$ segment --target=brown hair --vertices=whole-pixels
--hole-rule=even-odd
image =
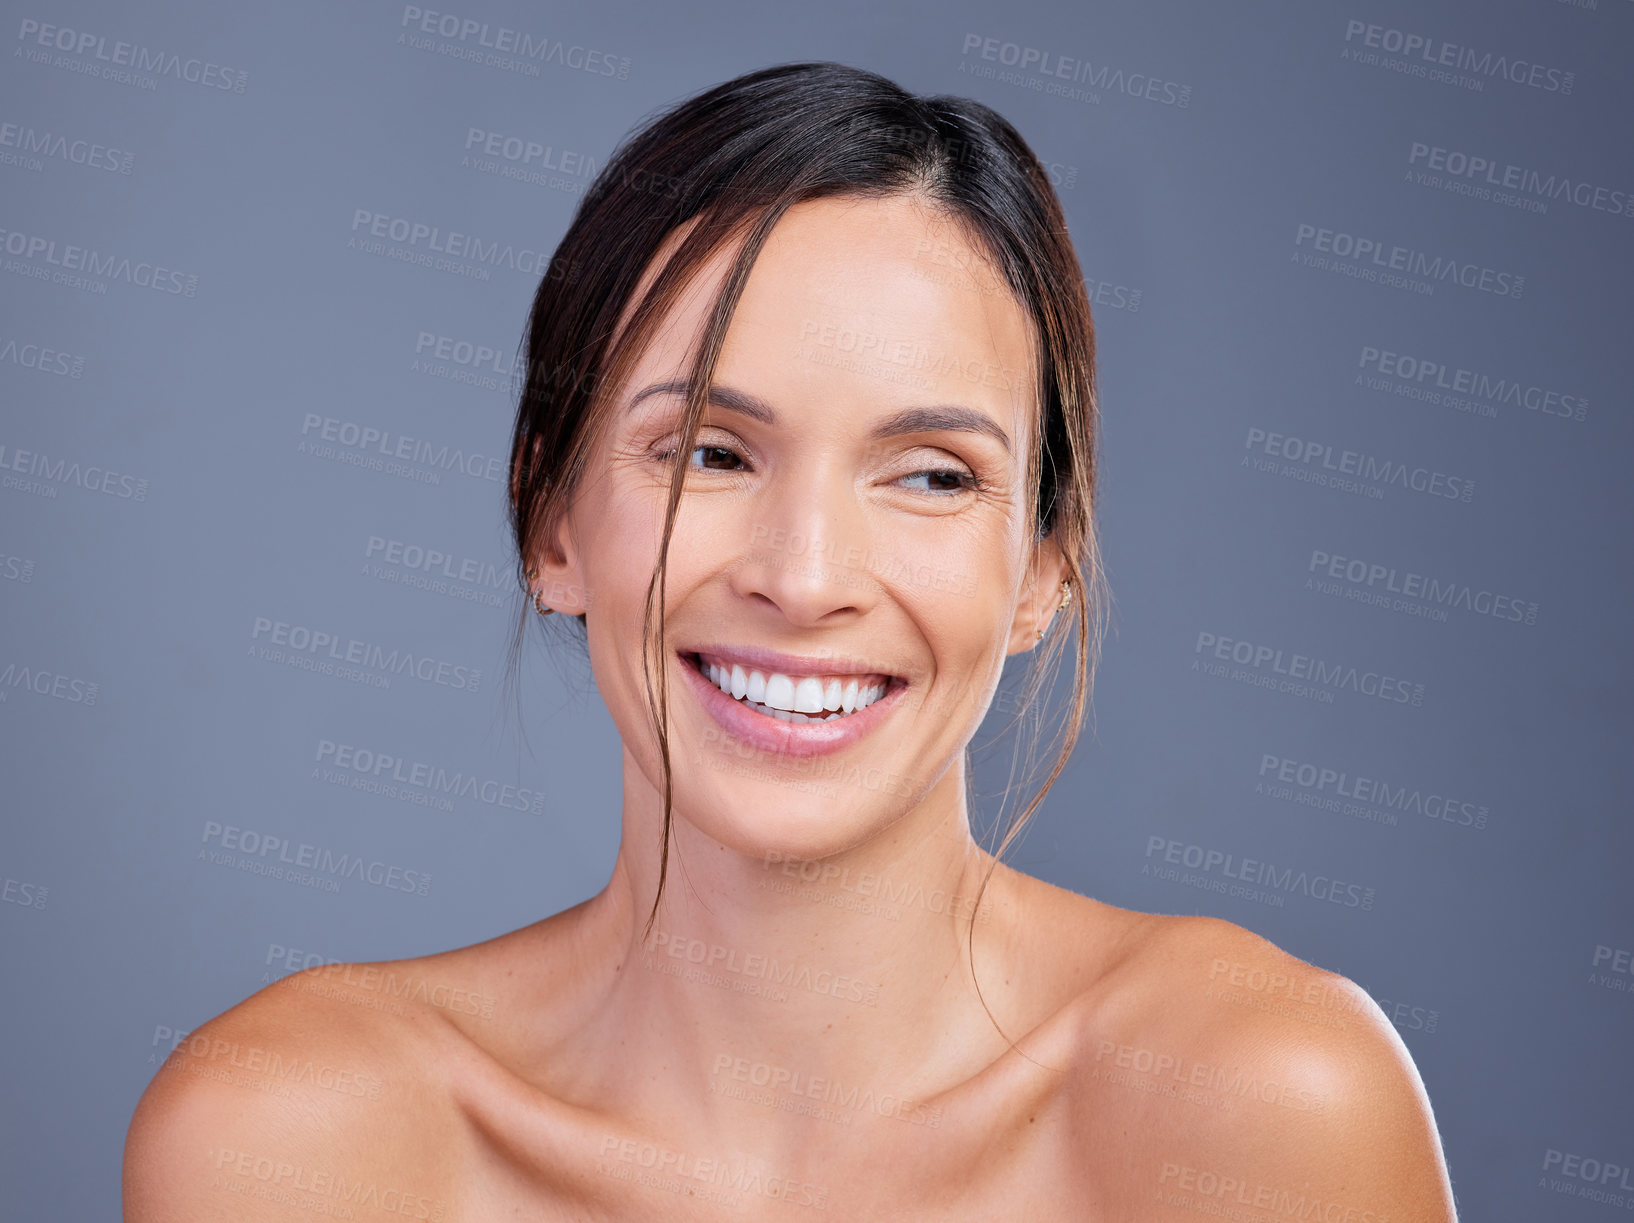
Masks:
[[[682,433],[671,479],[659,561],[648,589],[643,632],[643,674],[663,764],[664,813],[658,890],[645,929],[650,934],[666,879],[672,796],[663,606],[670,537],[707,390],[744,284],[769,233],[792,204],[828,197],[915,194],[960,224],[992,262],[1033,323],[1041,424],[1033,429],[1026,479],[1038,539],[1051,535],[1067,559],[1079,642],[1070,717],[1058,729],[1055,765],[1031,802],[1005,833],[981,887],[1065,766],[1079,733],[1105,621],[1106,597],[1093,513],[1097,424],[1093,331],[1086,288],[1060,206],[1038,159],[1010,124],[979,102],[952,96],[917,97],[875,73],[832,63],[798,63],[751,72],[692,97],[650,120],[622,143],[586,193],[540,284],[528,322],[511,459],[509,518],[517,542],[519,582],[571,499],[613,406],[600,390],[618,388],[669,307],[713,251],[741,240],[691,366]],[[1018,712],[1032,711],[1064,648],[1065,633],[1054,631],[1031,669]],[[693,224],[618,334],[619,321],[666,237],[688,222]],[[528,611],[524,607],[511,643],[507,688],[514,677]],[[658,693],[653,693],[650,647],[656,642]],[[1029,773],[1038,749],[1036,722],[1028,754]]]

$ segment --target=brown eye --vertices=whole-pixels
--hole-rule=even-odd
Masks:
[[[736,470],[730,466],[710,466],[714,463],[722,463],[729,464],[734,461],[742,462],[736,452],[726,447],[709,445],[701,445],[693,448],[692,455],[695,459],[700,453],[706,457],[701,465],[713,470]]]
[[[691,450],[689,468],[706,470],[729,471],[748,470],[738,452],[727,446],[699,443]],[[676,451],[672,446],[661,446],[652,452],[653,459],[667,465],[673,461]]]
[[[964,491],[976,487],[976,478],[971,473],[958,469],[929,469],[913,473],[902,478],[905,481],[927,477],[929,481],[925,487],[925,491],[943,495]]]

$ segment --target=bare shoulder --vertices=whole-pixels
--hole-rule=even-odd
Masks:
[[[1377,1004],[1349,979],[1306,963],[1232,922],[1207,917],[1163,916],[1134,925],[1120,958],[1084,999],[1073,1081],[1082,1117],[1138,1119],[1126,1148],[1135,1176],[1127,1206],[1147,1218],[1186,1217],[1229,1207],[1376,1223],[1391,1219],[1452,1220],[1456,1215],[1429,1098],[1409,1052]]]
[[[424,1220],[446,1217],[462,1126],[448,1075],[465,1042],[456,1019],[472,993],[442,956],[373,964],[324,965],[322,971],[294,973],[207,1022],[182,1041],[155,1075],[135,1109],[126,1140],[123,1176],[124,1218],[128,1221],[265,1220],[382,1210]]]

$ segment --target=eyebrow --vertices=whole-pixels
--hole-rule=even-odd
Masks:
[[[978,410],[958,405],[939,404],[901,410],[884,419],[870,431],[869,438],[876,441],[903,435],[926,432],[947,431],[976,433],[991,437],[1002,445],[1007,453],[1014,453],[1008,434],[991,416]],[[712,384],[706,398],[711,405],[747,416],[769,426],[776,426],[776,414],[765,401],[751,394],[725,385]],[[691,385],[683,380],[672,380],[648,386],[633,397],[628,406],[632,409],[648,397],[663,394],[686,396]]]

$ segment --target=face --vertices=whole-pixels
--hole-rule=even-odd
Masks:
[[[954,796],[963,747],[979,725],[1009,654],[1031,647],[1061,598],[1062,559],[1052,543],[1035,544],[1024,470],[1037,408],[1030,320],[959,226],[914,198],[817,200],[792,207],[772,232],[749,277],[716,369],[713,394],[691,452],[669,552],[665,600],[674,820],[719,844],[751,856],[823,857],[860,844]],[[538,557],[550,604],[568,615],[585,610],[595,680],[630,754],[662,802],[662,770],[642,677],[642,626],[647,587],[656,565],[690,359],[733,252],[716,252],[613,396],[610,421],[549,555]],[[551,599],[548,591],[589,590],[589,606]],[[646,282],[679,239],[673,234]]]

